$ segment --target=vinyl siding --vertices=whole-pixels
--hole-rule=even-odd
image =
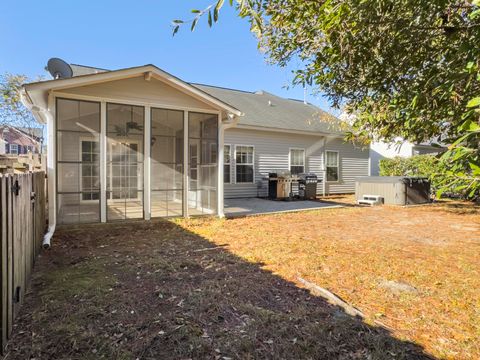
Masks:
[[[266,178],[269,172],[289,171],[289,154],[290,148],[305,148],[306,164],[306,171],[316,173],[321,179],[323,175],[323,150],[324,138],[320,136],[293,134],[275,132],[239,129],[226,130],[225,137],[225,144],[232,145],[231,184],[225,184],[225,198],[233,198],[266,196],[268,192],[268,182]],[[339,151],[340,166],[339,173],[340,180],[334,183],[326,182],[326,192],[331,194],[338,193],[353,193],[355,189],[355,178],[359,176],[368,176],[369,151],[357,147],[338,138],[326,138],[324,147],[328,150]],[[255,149],[255,181],[251,184],[235,184],[235,145],[253,145]],[[322,186],[320,183],[317,189],[318,194],[322,194]]]

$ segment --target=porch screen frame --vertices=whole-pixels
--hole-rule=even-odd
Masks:
[[[77,161],[59,160],[59,150],[60,142],[58,141],[59,133],[68,132],[84,133],[84,131],[59,129],[59,101],[74,101],[78,103],[82,102],[86,103],[90,103],[98,105],[98,139],[100,142],[101,134],[101,126],[102,122],[101,103],[100,101],[88,100],[77,98],[72,98],[56,96],[54,98],[55,109],[54,122],[54,155],[55,160],[54,197],[54,213],[55,223],[57,223],[60,217],[58,216],[59,206],[59,195],[78,194],[79,196],[79,205],[91,203],[98,201],[98,220],[94,223],[102,222],[102,203],[103,201],[101,191],[103,177],[99,176],[100,186],[98,190],[99,196],[99,200],[82,200],[82,170],[81,148],[79,147],[79,157]],[[79,167],[78,171],[79,181],[78,191],[74,192],[59,191],[59,182],[60,168],[58,164],[76,163]],[[83,140],[87,140],[86,136],[79,135],[79,145],[80,147]],[[101,174],[101,167],[102,169],[101,158],[98,160],[99,174]],[[76,223],[83,223],[85,222],[79,221]]]

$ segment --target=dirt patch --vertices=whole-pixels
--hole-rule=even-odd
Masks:
[[[264,264],[237,256],[220,242],[216,244],[178,224],[161,222],[84,227],[71,231],[59,230],[53,240],[53,248],[39,258],[32,281],[32,287],[26,298],[13,338],[8,347],[8,359],[46,358],[91,359],[254,359],[354,359],[373,358],[421,359],[427,357],[420,347],[392,336],[389,332],[369,325],[346,314],[340,309],[266,269]],[[192,228],[212,231],[215,235],[229,229],[234,222],[188,222]],[[259,236],[247,222],[241,225],[253,240]]]
[[[393,281],[389,280],[385,280],[380,282],[379,286],[386,289],[390,290],[393,293],[398,295],[404,293],[417,294],[418,290],[414,287],[408,284],[401,282]]]

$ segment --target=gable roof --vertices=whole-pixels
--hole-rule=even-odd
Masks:
[[[104,82],[138,76],[143,74],[147,77],[154,77],[169,84],[171,86],[218,108],[224,110],[237,116],[243,116],[242,112],[233,106],[198,88],[166,72],[151,64],[147,65],[110,71],[96,72],[85,71],[84,75],[79,75],[69,78],[54,79],[26,84],[23,86],[22,101],[37,117],[40,122],[46,123],[45,113],[48,112],[48,92],[72,87],[83,86]]]
[[[36,140],[43,138],[43,130],[42,128],[30,127],[18,127],[18,131],[19,130],[28,135],[32,137]]]
[[[28,128],[17,127],[9,125],[4,125],[0,127],[0,139],[2,139],[8,143],[22,145],[39,145],[42,136],[38,137],[24,130]],[[32,133],[34,129],[34,132],[43,133],[42,129],[36,128],[32,128]]]
[[[87,85],[98,82],[111,81],[122,78],[136,76],[149,73],[154,75],[191,94],[232,113],[239,117],[239,127],[248,127],[263,128],[267,130],[277,130],[338,135],[343,134],[346,128],[345,122],[311,104],[306,104],[302,101],[283,98],[264,91],[251,92],[220,87],[186,82],[166,72],[151,64],[135,67],[116,70],[110,70],[75,64],[70,64],[73,71],[73,77],[69,78],[50,80],[27,84],[24,87],[30,106],[36,105],[43,109],[47,108],[45,93],[51,90],[59,90],[70,87]],[[42,112],[38,112],[41,118]],[[42,96],[38,96],[39,91]]]
[[[264,91],[252,92],[238,90],[193,83],[192,85],[232,105],[241,110],[245,115],[239,119],[239,125],[246,127],[261,127],[267,130],[272,129],[293,130],[303,132],[321,133],[330,134],[342,134],[345,130],[345,122],[309,103],[305,104],[303,101],[283,98]]]

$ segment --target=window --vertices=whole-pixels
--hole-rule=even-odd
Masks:
[[[339,179],[339,153],[335,151],[326,151],[326,181],[338,181]]]
[[[229,145],[224,145],[224,183],[230,183],[231,181],[231,146]]]
[[[98,141],[89,141],[81,141],[81,157],[82,161],[81,170],[82,200],[99,200],[100,183],[98,162],[99,164],[99,154],[100,150]]]
[[[303,149],[290,149],[290,153],[289,157],[290,163],[290,171],[292,175],[296,175],[305,172],[305,150]]]
[[[254,183],[254,146],[236,146],[235,152],[236,154],[236,183]]]
[[[13,154],[18,154],[18,145],[16,144],[10,144],[10,153]]]

